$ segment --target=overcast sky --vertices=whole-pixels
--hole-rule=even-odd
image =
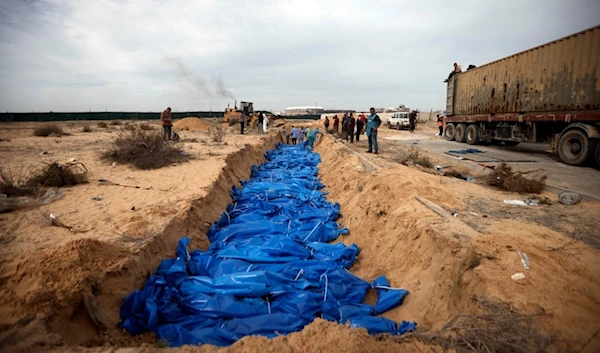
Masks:
[[[596,25],[600,24],[600,0],[509,0],[497,1],[475,0],[391,0],[387,1],[323,0],[267,0],[261,1],[223,0],[0,0],[0,111],[159,111],[170,105],[175,111],[221,109],[235,99],[255,101],[255,107],[277,111],[293,105],[317,105],[329,108],[364,109],[402,104],[423,110],[443,108],[446,99],[444,81],[456,60],[465,68],[470,64],[479,65]]]

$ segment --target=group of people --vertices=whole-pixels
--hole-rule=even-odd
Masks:
[[[341,133],[344,138],[351,143],[354,143],[355,137],[357,142],[360,141],[360,136],[363,132],[363,128],[365,128],[365,132],[368,138],[369,147],[367,153],[371,153],[378,154],[377,131],[381,124],[381,119],[375,112],[375,108],[370,108],[370,114],[368,117],[361,113],[356,119],[352,113],[345,113],[340,121],[337,115],[334,115],[332,119],[333,121],[332,128],[333,132]],[[324,124],[327,131],[329,131],[329,127],[331,123],[330,119],[326,115]],[[340,122],[341,124],[341,132],[340,129]]]
[[[316,128],[312,129],[309,127],[304,128],[300,127],[292,126],[291,133],[284,127],[282,131],[286,139],[286,143],[290,145],[290,137],[291,139],[291,144],[295,145],[304,143],[304,139],[306,138],[307,142],[310,147],[314,147],[314,144],[316,140],[317,135],[324,135]]]
[[[346,141],[350,140],[350,143],[353,143],[356,137],[356,141],[360,141],[360,136],[363,132],[364,127],[367,119],[365,115],[361,113],[356,119],[352,113],[345,113],[341,120],[341,121],[336,114],[332,119],[333,121],[333,131],[340,133],[339,127],[341,122],[341,135],[345,137]],[[327,131],[329,131],[329,127],[331,123],[330,119],[326,115],[324,124]]]
[[[269,120],[267,116],[264,112],[258,112],[258,116],[257,120],[258,120],[257,128],[259,133],[263,134],[267,133],[267,129],[269,122]],[[240,123],[241,134],[244,134],[245,125],[250,116],[249,111],[245,110],[241,112],[239,121]]]

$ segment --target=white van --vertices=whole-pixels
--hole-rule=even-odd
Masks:
[[[388,128],[393,129],[391,128],[400,129],[398,130],[408,128],[410,127],[409,118],[409,113],[407,112],[398,112],[391,115],[393,116],[389,118],[387,125],[388,123]]]

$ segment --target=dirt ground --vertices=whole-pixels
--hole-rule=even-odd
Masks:
[[[33,123],[0,125],[0,144],[0,157],[12,168],[29,168],[42,162],[75,160],[86,164],[90,183],[64,189],[64,198],[48,205],[0,215],[0,347],[9,351],[48,350],[86,352],[389,352],[440,352],[442,348],[413,339],[398,343],[397,339],[370,336],[365,332],[317,319],[302,331],[271,340],[261,337],[247,337],[222,350],[210,346],[164,349],[151,333],[133,338],[116,327],[124,297],[142,284],[163,258],[171,257],[182,234],[192,238],[192,248],[205,248],[208,244],[205,234],[210,222],[216,221],[229,202],[229,188],[249,175],[251,165],[263,162],[263,153],[282,138],[275,132],[261,136],[254,134],[240,136],[233,126],[223,143],[211,142],[205,131],[179,131],[185,151],[194,158],[189,162],[152,171],[141,171],[100,160],[99,155],[123,126],[96,127],[94,122],[59,123],[72,135],[60,137],[32,137]],[[559,204],[554,194],[544,193],[550,204],[533,207],[505,206],[503,199],[523,199],[524,195],[497,191],[485,185],[437,175],[399,164],[393,146],[382,139],[379,156],[366,154],[366,141],[351,145],[327,135],[314,148],[322,157],[320,172],[331,201],[340,202],[343,216],[340,220],[351,232],[339,241],[357,244],[362,250],[352,272],[368,281],[385,274],[393,285],[411,291],[403,305],[383,315],[393,320],[417,320],[420,332],[436,331],[457,314],[478,312],[476,296],[506,303],[518,311],[539,313],[538,325],[559,340],[555,347],[572,351],[595,352],[600,350],[600,339],[597,334],[600,304],[600,250],[591,241],[581,242],[583,233],[588,239],[600,238],[600,204],[586,201],[570,207]],[[45,219],[51,212],[76,232],[49,225]],[[416,198],[434,203],[457,218],[438,215]],[[529,271],[523,267],[517,250],[527,254],[531,263]],[[99,185],[98,178],[140,188]],[[92,124],[93,133],[80,132],[82,124]],[[523,273],[526,279],[512,280],[511,274]],[[434,124],[421,125],[435,130]]]

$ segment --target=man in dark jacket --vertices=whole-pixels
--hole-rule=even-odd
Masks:
[[[364,115],[361,115],[361,117],[357,119],[356,120],[356,141],[359,142],[360,140],[360,135],[362,134],[364,126],[364,121],[367,118],[363,119]]]
[[[350,139],[350,143],[353,143],[354,141],[354,130],[356,122],[356,120],[352,114],[352,112],[349,117],[347,130],[348,136]]]
[[[415,127],[416,125],[417,113],[414,109],[410,114],[409,116],[410,130],[411,133],[414,133]]]
[[[339,133],[339,119],[337,115],[335,115],[333,119],[333,129],[335,133]]]

